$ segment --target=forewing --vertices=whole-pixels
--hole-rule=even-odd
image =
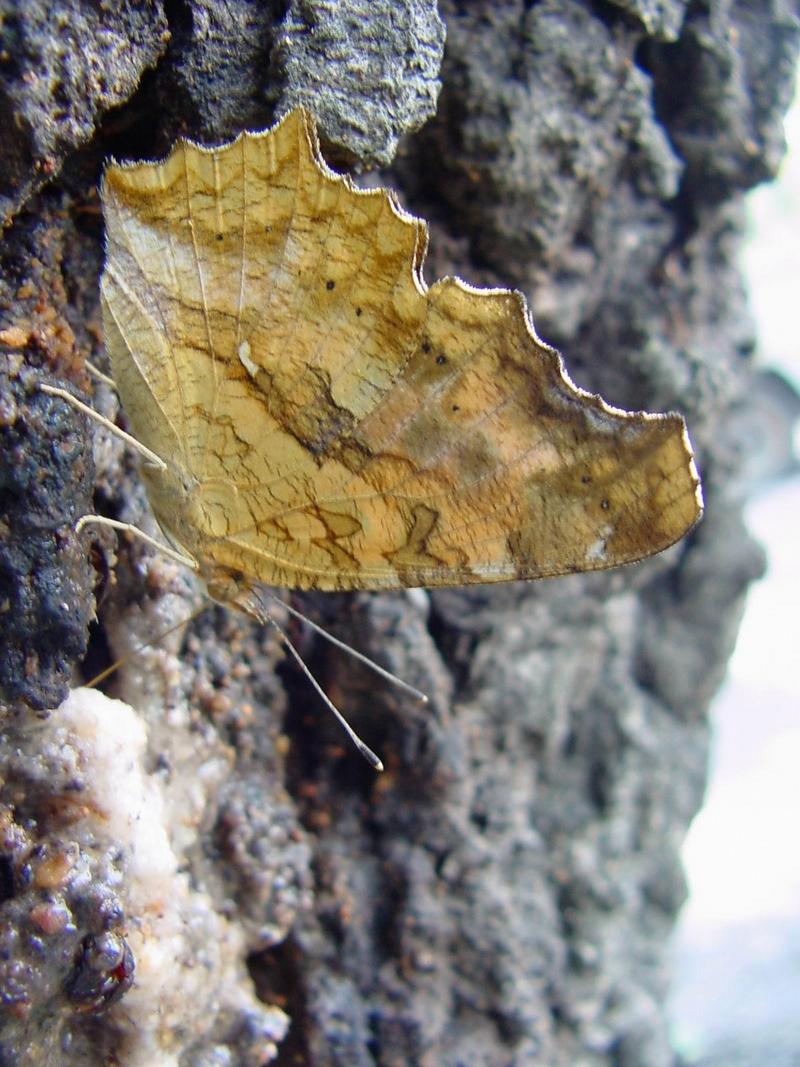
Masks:
[[[426,290],[419,273],[426,240],[425,224],[404,214],[385,190],[359,191],[324,167],[310,120],[298,110],[267,134],[246,135],[216,151],[181,143],[163,164],[108,168],[104,184],[109,256],[103,282],[106,331],[113,369],[134,434],[176,468],[152,498],[159,519],[204,565],[278,585],[332,589],[384,588],[529,578],[611,566],[650,555],[677,540],[700,515],[699,488],[682,419],[618,412],[571,385],[557,355],[536,338],[519,293],[478,290],[448,278]]]

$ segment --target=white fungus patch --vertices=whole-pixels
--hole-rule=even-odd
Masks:
[[[118,850],[122,883],[118,890],[126,911],[126,937],[135,959],[135,985],[113,1009],[123,1039],[117,1052],[120,1067],[177,1067],[187,1033],[202,1034],[209,1018],[227,1009],[234,1014],[253,1012],[263,1021],[267,1018],[277,1043],[287,1031],[288,1019],[279,1009],[269,1007],[256,1000],[243,963],[247,950],[241,930],[220,914],[209,895],[191,882],[181,868],[170,834],[175,812],[165,802],[163,776],[148,770],[148,736],[144,722],[128,704],[110,699],[95,690],[76,689],[50,719],[48,729],[80,773],[90,829],[99,842],[106,840]],[[269,1059],[275,1054],[275,1046],[264,1050]]]

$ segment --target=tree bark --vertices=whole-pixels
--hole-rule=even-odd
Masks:
[[[709,702],[724,674],[747,588],[764,564],[742,521],[753,338],[736,263],[744,191],[776,172],[798,45],[798,18],[788,3],[479,1],[291,0],[257,5],[246,0],[127,1],[107,10],[83,0],[0,2],[0,82],[4,135],[0,196],[7,224],[0,251],[2,493],[0,682],[5,699],[0,797],[0,1064],[242,1065],[656,1067],[673,1063],[664,1017],[667,941],[685,892],[678,850],[704,789]],[[192,578],[139,543],[73,535],[74,519],[94,510],[152,529],[134,458],[77,414],[35,391],[38,380],[70,382],[115,418],[115,395],[86,376],[85,358],[104,365],[97,293],[103,241],[96,186],[104,159],[159,159],[180,134],[215,144],[300,102],[316,113],[327,159],[399,190],[404,205],[432,225],[427,281],[451,272],[476,285],[519,287],[528,297],[539,335],[562,350],[572,378],[618,407],[685,414],[703,478],[708,511],[692,535],[656,559],[612,572],[526,584],[398,594],[306,595],[292,603],[431,697],[422,709],[301,627],[293,632],[312,671],[388,766],[378,777],[350,749],[271,633],[217,608],[122,666],[104,688],[124,705],[67,689],[191,612],[200,599]]]

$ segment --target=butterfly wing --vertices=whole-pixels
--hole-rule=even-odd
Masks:
[[[649,556],[679,539],[701,514],[699,486],[682,418],[615,411],[569,382],[558,355],[536,338],[520,293],[475,289],[451,278],[426,289],[420,271],[427,238],[425,224],[405,214],[384,190],[361,191],[327,169],[320,157],[312,121],[297,110],[265,134],[247,134],[217,151],[181,143],[164,163],[109,168],[103,181],[109,252],[102,286],[107,343],[121,396],[135,435],[170,463],[168,473],[148,475],[150,498],[160,524],[210,572],[232,573],[274,585],[324,589],[394,588],[531,578],[608,567]]]

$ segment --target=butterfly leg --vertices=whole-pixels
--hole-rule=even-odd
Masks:
[[[113,529],[120,532],[128,533],[154,548],[164,555],[176,562],[194,571],[200,570],[198,564],[193,557],[183,554],[159,541],[134,525],[104,516],[98,515],[84,515],[76,522],[75,531],[78,535],[86,525],[92,524]]]
[[[101,371],[92,363],[87,359],[85,362],[85,366],[88,372],[95,378],[104,384],[115,392],[117,392],[117,388],[115,383],[112,378]]]
[[[63,399],[76,409],[80,411],[101,425],[140,454],[147,462],[162,470],[166,470],[168,465],[163,459],[132,436],[119,428],[111,421],[88,405],[84,403],[67,390],[61,388],[39,383],[39,389],[46,394]]]
[[[143,456],[145,461],[163,470],[167,469],[167,464],[158,456],[131,435],[122,430],[105,417],[64,389],[40,383],[38,388],[46,394],[62,399],[104,427]],[[133,525],[102,516],[94,515],[85,515],[78,520],[74,529],[78,533],[88,524],[102,525],[120,531],[130,533],[180,564],[197,572],[198,568],[197,561],[192,557],[179,552],[160,542]]]

